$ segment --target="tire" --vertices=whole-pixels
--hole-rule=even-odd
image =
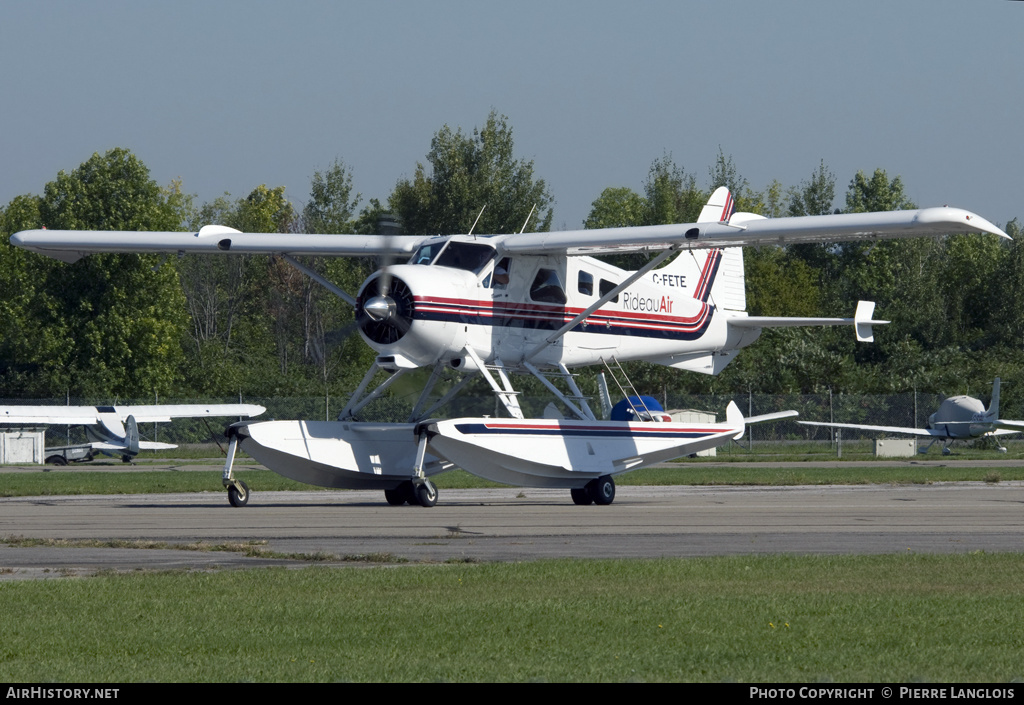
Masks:
[[[436,487],[428,479],[422,483],[415,486],[415,499],[422,507],[431,507],[435,506],[438,498],[438,492]]]
[[[572,488],[570,491],[571,496],[574,504],[581,506],[588,506],[593,503],[593,499],[585,486],[582,488]]]
[[[614,501],[615,495],[615,483],[611,476],[602,476],[595,480],[591,486],[591,492],[595,503],[599,505],[609,505]]]
[[[60,455],[53,455],[45,458],[45,464],[50,465],[60,466],[64,466],[68,465],[68,461],[64,456]]]
[[[244,481],[239,480],[237,483],[241,487],[241,491],[234,485],[228,486],[228,495],[229,503],[235,507],[243,507],[247,505],[250,495],[249,489]]]
[[[390,506],[400,506],[405,504],[408,500],[408,492],[403,483],[396,488],[384,490],[385,499]]]

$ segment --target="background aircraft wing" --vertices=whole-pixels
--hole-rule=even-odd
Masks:
[[[129,415],[134,417],[137,422],[168,422],[174,418],[258,416],[267,410],[263,406],[252,404],[226,404],[196,405],[158,405],[118,406],[114,407],[122,421],[126,420]]]
[[[992,424],[996,428],[1002,430],[1006,433],[1019,432],[1024,432],[1024,421],[1014,420],[999,419]]]
[[[898,434],[913,435],[925,437],[940,438],[949,438],[945,433],[932,429],[884,426],[820,422],[802,421],[798,421],[799,424],[813,426],[820,426],[882,432]]]
[[[266,411],[263,406],[252,404],[215,404],[211,405],[153,405],[131,406],[16,406],[0,407],[0,424],[14,425],[39,424],[62,425],[92,425],[101,423],[101,414],[115,412],[123,423],[129,415],[134,416],[137,422],[168,422],[173,418],[200,417],[219,417],[256,416]]]
[[[548,253],[589,254],[615,252],[660,250],[675,246],[692,249],[755,245],[785,245],[932,236],[959,233],[987,233],[1009,238],[1002,230],[980,216],[958,208],[940,207],[917,210],[793,217],[768,219],[738,212],[727,222],[703,223],[532,233],[502,237],[498,245],[502,252],[512,254],[541,254]]]
[[[0,424],[49,424],[72,425],[89,425],[99,423],[96,407],[64,406],[9,406],[0,408]]]

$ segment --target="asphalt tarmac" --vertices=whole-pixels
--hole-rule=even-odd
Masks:
[[[254,492],[248,507],[231,508],[223,491],[185,494],[0,498],[0,536],[77,541],[76,546],[0,544],[0,580],[86,575],[105,570],[228,569],[274,565],[301,567],[316,561],[295,554],[315,554],[337,565],[369,565],[368,558],[415,562],[474,561],[522,561],[552,558],[654,558],[783,553],[794,554],[945,553],[979,551],[1024,551],[1024,482],[890,486],[704,487],[620,487],[612,506],[574,506],[565,490],[514,488],[441,491],[437,507],[388,507],[379,491]],[[252,541],[287,557],[247,557],[238,552],[179,550],[172,546],[199,543],[212,546]],[[164,542],[173,548],[97,547],[98,541]]]

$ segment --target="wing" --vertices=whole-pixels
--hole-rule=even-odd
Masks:
[[[119,406],[115,407],[117,413],[123,422],[129,415],[133,416],[137,422],[168,422],[174,418],[217,417],[252,417],[262,414],[266,410],[264,406],[249,404],[215,404],[211,405],[159,405]]]
[[[748,213],[735,213],[728,221],[506,235],[480,236],[488,239],[504,254],[568,254],[573,255],[660,250],[676,247],[695,249],[773,244],[778,245],[870,240],[963,233],[987,233],[1009,238],[1002,230],[978,215],[958,208],[941,207],[916,210],[767,219]],[[245,233],[221,226],[209,225],[196,232],[157,232],[34,230],[18,232],[10,238],[14,245],[70,263],[94,252],[179,253],[248,253],[338,256],[410,255],[428,236],[384,236]]]
[[[223,226],[209,225],[196,232],[35,230],[23,231],[12,236],[10,241],[19,247],[71,263],[91,253],[111,252],[126,253],[222,253],[314,255],[335,256],[409,256],[425,236],[384,236],[264,233],[245,233]]]
[[[770,219],[745,213],[737,213],[728,221],[720,222],[568,231],[502,236],[499,249],[510,254],[542,254],[546,253],[593,254],[608,252],[659,250],[677,246],[687,250],[738,246],[841,242],[931,236],[958,233],[987,233],[1009,238],[1002,230],[980,216],[958,208],[939,207],[918,210],[794,217]]]
[[[819,426],[881,432],[937,438],[948,438],[948,434],[932,429],[927,429],[903,427],[880,426],[821,422],[799,421],[800,425]]]
[[[994,427],[1001,430],[1007,434],[1009,433],[1024,432],[1024,421],[1014,420],[999,419],[993,423]]]

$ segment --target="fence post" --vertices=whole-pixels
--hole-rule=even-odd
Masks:
[[[748,450],[752,451],[753,441],[753,426],[749,425],[747,426],[748,434]],[[748,386],[748,418],[753,416],[752,411],[752,389]]]

